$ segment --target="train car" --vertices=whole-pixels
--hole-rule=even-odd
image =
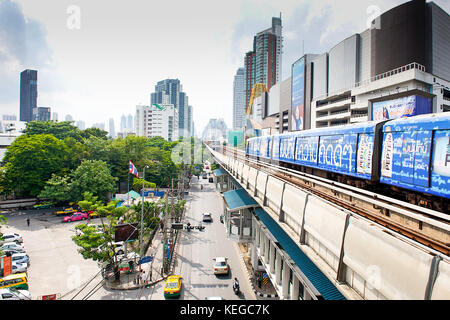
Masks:
[[[290,133],[280,137],[280,161],[321,170],[333,174],[351,176],[367,180],[376,181],[379,177],[380,133],[384,121],[371,122],[335,127],[320,128]]]
[[[265,162],[270,162],[272,153],[272,136],[267,135],[269,136],[261,136],[259,140],[260,141],[259,148],[259,154],[260,160],[264,161]]]
[[[252,159],[256,159],[259,154],[259,141],[258,137],[252,137],[254,138],[249,138],[247,141],[247,155]]]
[[[423,193],[449,199],[450,195],[450,113],[439,113],[403,118],[392,120],[384,124],[382,134],[381,174],[380,183],[403,188],[417,192],[414,197],[412,193],[407,195],[410,201],[412,197],[416,198],[415,202],[420,204]],[[448,208],[448,199],[444,209]],[[433,205],[429,203],[429,208]]]

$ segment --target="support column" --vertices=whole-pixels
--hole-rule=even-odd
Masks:
[[[288,298],[288,294],[289,278],[290,268],[288,264],[284,261],[283,262],[283,266],[282,283],[282,295],[283,299],[287,299]]]
[[[290,300],[298,300],[299,292],[299,285],[300,283],[297,277],[294,272],[293,277],[293,282],[291,295]]]
[[[274,274],[275,270],[275,260],[274,258],[277,253],[275,249],[275,248],[274,244],[270,241],[269,243],[270,247],[269,262],[269,272],[272,274]]]
[[[282,257],[277,251],[277,254],[275,266],[275,275],[276,285],[281,285],[281,264],[283,261],[282,262]]]

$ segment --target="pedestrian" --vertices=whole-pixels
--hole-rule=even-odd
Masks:
[[[262,278],[261,274],[258,278],[258,287],[261,288],[262,284]]]
[[[142,284],[144,288],[146,285],[146,276],[145,271],[142,271],[141,278]]]
[[[29,216],[26,221],[27,221],[27,225],[29,228],[30,224],[30,221]]]

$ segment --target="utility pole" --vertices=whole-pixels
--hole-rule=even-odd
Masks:
[[[145,169],[149,167],[148,166],[144,166],[143,173],[143,182],[141,194],[141,206],[142,208],[141,213],[141,217],[140,244],[140,255],[142,258],[143,254],[143,225],[144,207],[144,195],[145,177]]]

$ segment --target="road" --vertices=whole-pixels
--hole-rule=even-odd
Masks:
[[[223,201],[214,188],[214,184],[205,179],[193,177],[192,182],[192,187],[187,198],[187,206],[184,223],[189,222],[193,225],[198,225],[202,219],[202,214],[207,211],[213,215],[213,223],[202,223],[205,227],[204,231],[194,230],[189,231],[183,230],[180,235],[175,273],[183,276],[183,289],[180,299],[191,300],[203,300],[207,297],[214,296],[220,296],[226,299],[257,299],[249,286],[243,263],[240,258],[237,243],[227,238],[224,226],[220,221],[219,217],[223,210]],[[86,260],[77,252],[77,247],[70,237],[74,235],[74,227],[81,222],[65,224],[60,222],[62,218],[51,215],[50,210],[39,211],[31,210],[18,212],[11,215],[7,215],[9,228],[3,228],[4,233],[18,232],[22,235],[27,253],[30,257],[31,263],[28,273],[31,297],[57,293],[64,299],[72,299],[77,293],[91,278],[96,278],[74,299],[81,299],[102,280],[100,276],[94,277],[99,271],[96,261]],[[148,300],[163,299],[163,281],[152,287],[140,290],[118,291],[101,288],[94,292],[90,299],[95,300],[137,299]],[[213,271],[213,258],[219,256],[227,256],[231,272],[229,276],[214,276]],[[232,281],[235,276],[239,279],[242,293],[240,297],[236,296],[232,289]],[[25,222],[28,216],[32,220],[29,228]],[[200,185],[205,186],[201,190]]]
[[[236,299],[257,300],[246,279],[245,267],[240,259],[238,245],[232,240],[227,238],[225,228],[219,218],[223,210],[223,201],[214,189],[214,184],[205,179],[200,178],[199,182],[195,176],[192,180],[192,186],[187,200],[187,206],[184,223],[189,222],[195,226],[200,224],[203,212],[211,212],[214,221],[202,223],[205,227],[204,231],[194,230],[188,232],[184,230],[180,235],[180,240],[175,268],[175,274],[183,276],[183,288],[180,299],[185,300],[203,300],[207,297],[215,297],[219,296],[227,300]],[[217,276],[213,274],[213,259],[218,256],[227,256],[231,271],[229,275]],[[151,288],[145,289],[140,299],[163,299],[163,282]],[[232,282],[234,277],[238,278],[242,292],[239,297],[235,295],[232,289]],[[203,190],[199,186],[203,184]]]

